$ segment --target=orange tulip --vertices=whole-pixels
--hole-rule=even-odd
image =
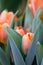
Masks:
[[[21,35],[22,37],[22,47],[24,54],[26,54],[28,49],[29,48],[33,38],[34,34],[29,31],[30,30],[25,29],[21,26],[17,26],[15,29],[15,31]]]
[[[4,44],[6,43],[8,37],[6,32],[4,28],[6,26],[8,26],[9,27],[11,23],[11,21],[13,17],[14,14],[11,12],[9,12],[5,10],[0,14],[0,42]]]
[[[26,34],[26,33],[30,31],[26,30],[21,26],[17,26],[15,29],[15,31],[21,35],[22,36]]]
[[[25,34],[22,39],[22,47],[24,54],[26,54],[28,50],[29,46],[30,47],[34,34],[30,32],[26,34]]]
[[[36,15],[36,11],[41,7],[42,7],[42,13],[43,11],[43,0],[30,0],[30,2],[29,6],[32,11],[34,15]]]

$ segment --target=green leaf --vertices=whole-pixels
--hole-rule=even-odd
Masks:
[[[37,43],[36,55],[37,63],[37,65],[41,65],[41,63],[43,56],[43,45],[41,44],[39,43],[41,42]]]
[[[10,63],[10,50],[11,52],[9,41],[8,39],[6,47],[6,52],[5,52],[9,60]]]
[[[39,18],[34,18],[32,25],[32,32],[34,33],[37,27],[41,21]]]
[[[38,40],[38,31],[40,24],[37,26],[37,28],[35,32],[33,40],[31,45],[29,49],[28,50],[28,51],[26,59],[26,65],[32,65],[32,63],[36,54],[36,44]]]
[[[34,18],[32,22],[32,32],[36,32],[35,31],[38,25],[41,21],[39,17],[42,11],[42,8],[39,8],[37,12],[36,11],[36,16]]]
[[[22,38],[17,32],[10,28],[6,27],[4,28],[6,29],[8,36],[9,36],[14,40],[20,50],[21,47],[22,41]]]
[[[2,65],[1,62],[0,65]]]
[[[41,20],[39,30],[39,41],[42,45],[43,43],[43,22]]]
[[[10,63],[6,55],[2,49],[0,47],[0,61],[2,65],[10,65]]]
[[[42,7],[41,7],[37,10],[36,15],[35,17],[39,17],[41,15],[42,11]]]
[[[25,65],[25,63],[21,54],[17,46],[16,45],[16,44],[12,38],[10,36],[9,38],[10,44],[12,52],[15,65]],[[18,40],[19,40],[19,39],[18,38]]]
[[[14,20],[17,15],[19,12],[19,10],[17,10],[13,17],[13,19],[12,19],[10,27],[13,29],[14,29],[15,23],[17,21]]]
[[[16,22],[15,23],[15,27],[18,26],[23,26],[24,28],[24,24],[25,14],[25,10],[23,14],[23,15],[19,17],[18,16],[19,20]]]
[[[18,47],[20,51],[21,52],[23,57],[24,57],[24,55],[22,49],[22,36],[20,36],[17,32],[10,28],[6,27],[4,28],[6,29],[8,36],[10,36],[12,38]]]
[[[27,5],[26,9],[26,13],[25,17],[24,28],[31,30],[32,26],[32,24],[33,18],[34,18],[32,13],[29,7]]]
[[[42,58],[41,65],[43,65],[43,60]]]
[[[10,26],[13,30],[14,28],[15,23],[14,20],[14,16],[13,18]]]

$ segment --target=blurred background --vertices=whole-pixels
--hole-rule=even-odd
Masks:
[[[27,0],[0,0],[0,12],[5,9],[8,9],[6,10],[16,12],[18,8],[19,9],[21,9],[19,8],[24,9],[27,2]]]

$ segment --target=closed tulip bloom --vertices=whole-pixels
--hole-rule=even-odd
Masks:
[[[28,50],[29,46],[30,47],[34,34],[30,32],[26,34],[25,34],[22,39],[22,47],[24,54],[26,54]]]
[[[34,15],[35,16],[36,15],[36,11],[41,7],[42,7],[42,13],[43,11],[43,0],[30,0],[30,4],[28,4]],[[30,7],[30,5],[31,5],[31,6]]]
[[[8,37],[6,32],[4,28],[6,26],[8,26],[9,27],[11,23],[11,21],[14,15],[12,12],[9,12],[5,10],[1,12],[3,13],[0,14],[0,42],[4,44],[6,44],[7,40]]]

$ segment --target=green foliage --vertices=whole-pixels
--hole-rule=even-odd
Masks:
[[[36,54],[37,64],[40,65],[41,65],[41,63],[43,56],[43,45],[39,43],[37,43],[37,47]]]
[[[39,30],[39,41],[42,45],[43,43],[43,22],[41,20]]]
[[[19,10],[17,10],[13,17],[13,19],[12,19],[10,27],[13,29],[14,29],[16,21],[15,20],[16,17],[19,12]]]
[[[41,64],[42,65],[43,65],[43,58]]]
[[[11,27],[5,27],[5,29],[8,35],[8,40],[6,45],[4,46],[1,42],[0,45],[0,63],[3,65],[13,65],[11,64],[10,63],[10,52],[12,52],[11,56],[12,54],[13,56],[13,61],[15,65],[34,65],[37,63],[37,65],[43,65],[43,23],[40,19],[41,11],[42,13],[42,8],[39,8],[37,12],[36,11],[36,16],[34,17],[32,12],[31,12],[30,8],[27,7],[29,6],[26,6],[27,1],[28,0],[6,0],[8,1],[4,0],[0,0],[0,4],[1,2],[0,7],[0,12],[4,9],[8,9],[10,11],[16,12],[15,11],[17,12],[14,14],[13,20],[12,18],[12,22],[10,26]],[[29,48],[28,51],[26,58],[25,56],[22,49],[22,36],[20,35],[14,30],[15,26],[22,26],[26,29],[28,29],[32,32],[34,33],[34,37],[31,43],[32,43]],[[16,23],[15,18],[16,16],[20,17],[19,18],[19,19]],[[34,59],[36,56],[36,61],[38,62],[36,62],[33,64],[33,63],[35,60]],[[7,49],[3,50],[5,46],[7,47],[5,48]],[[25,8],[25,6],[26,7],[26,11]],[[20,4],[20,8],[19,6]]]
[[[25,65],[25,63],[21,54],[19,50],[14,41],[10,36],[9,38],[11,49],[12,52],[15,65]]]
[[[32,25],[34,16],[33,15],[29,7],[27,5],[26,9],[25,18],[24,22],[25,20],[24,24],[24,28],[28,29],[28,30],[32,31]]]
[[[26,65],[32,65],[32,63],[36,54],[36,44],[38,40],[38,31],[40,24],[39,24],[35,32],[33,40],[31,45],[28,51],[26,59]]]
[[[20,51],[21,52],[23,57],[24,57],[24,55],[22,49],[22,37],[16,32],[10,28],[7,27],[5,28],[8,34],[8,36],[10,36],[14,41],[18,47]]]
[[[2,65],[10,65],[10,63],[7,56],[6,55],[2,49],[0,47],[0,61]]]
[[[36,11],[36,15],[33,20],[32,25],[32,32],[34,33],[38,25],[41,21],[39,17],[42,11],[42,8],[39,8],[37,12]]]
[[[10,44],[8,43],[10,43],[8,39],[7,43],[5,52],[8,58],[10,60],[10,53],[11,49],[10,48]],[[10,61],[9,61],[9,62],[10,62]]]
[[[10,28],[6,27],[5,27],[8,34],[8,36],[9,36],[14,40],[20,50],[22,42],[22,37],[15,31]]]

